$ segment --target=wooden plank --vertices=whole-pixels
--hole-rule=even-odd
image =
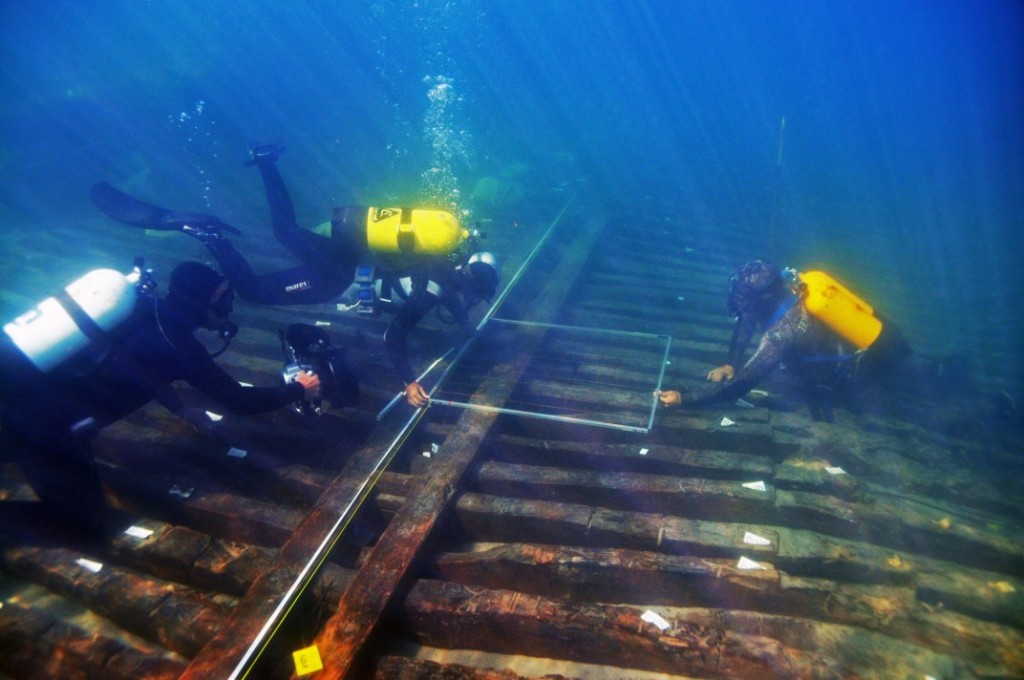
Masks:
[[[379,680],[530,680],[536,676],[523,676],[507,670],[497,671],[480,669],[460,664],[448,663],[443,664],[429,660],[417,659],[417,660],[393,656],[384,656],[374,663],[373,677]],[[574,680],[561,674],[557,677],[561,680]],[[549,674],[543,678],[552,678]],[[537,676],[535,680],[544,680]]]
[[[888,490],[860,482],[855,474],[829,474],[825,469],[828,464],[823,461],[789,459],[777,469],[776,484],[793,489],[812,489],[818,493],[779,490],[778,506],[791,508],[789,525],[819,529],[823,527],[805,523],[801,510],[827,503],[827,511],[843,514],[849,521],[847,527],[837,524],[833,533],[852,537],[859,536],[868,541],[898,549],[911,544],[916,554],[932,556],[969,566],[1011,574],[1024,573],[1024,548],[1012,537],[1024,530],[1019,523],[978,510],[966,510],[946,502]],[[854,500],[843,503],[823,500],[824,493]]]
[[[214,537],[187,527],[168,524],[151,518],[133,517],[124,513],[111,523],[109,543],[95,547],[103,561],[110,561],[176,583],[235,596],[243,596],[258,575],[272,563],[274,551]],[[16,518],[8,515],[6,523],[0,523],[0,536],[5,536],[5,545],[20,547],[29,538],[51,534],[53,530],[45,517],[33,512],[35,503],[25,504],[24,511]],[[19,480],[7,478],[1,484],[15,496],[32,498],[31,488]],[[124,532],[131,525],[153,532],[148,536],[140,539]]]
[[[20,604],[5,602],[0,613],[0,671],[23,680],[91,680],[97,678],[108,680],[176,680],[187,666],[180,658],[171,658],[157,654],[151,649],[137,649],[118,641],[64,622]]]
[[[238,597],[243,596],[256,577],[271,563],[272,553],[247,544],[215,538],[187,527],[170,525],[152,520],[139,520],[136,525],[154,532],[151,536],[141,539],[122,534],[115,537],[108,553],[123,564],[162,578],[208,590],[229,594]]]
[[[516,541],[518,537],[528,535],[537,540],[575,546],[606,547],[621,547],[680,554],[739,558],[743,554],[756,559],[770,560],[776,553],[779,537],[777,530],[756,524],[739,524],[701,521],[650,513],[620,511],[580,504],[528,500],[471,493],[463,493],[455,505],[459,532],[475,542]],[[748,530],[769,540],[769,545],[745,545],[743,538]]]
[[[431,562],[431,569],[446,580],[466,585],[500,589],[506,584],[517,583],[522,592],[577,601],[597,601],[611,603],[642,602],[651,605],[682,606],[712,606],[729,601],[733,606],[752,608],[754,604],[782,592],[779,572],[770,568],[762,570],[740,570],[732,559],[673,555],[655,552],[617,548],[592,548],[576,546],[513,543],[509,544],[482,544],[467,552],[449,552],[440,554]],[[794,606],[791,613],[821,614],[821,602],[816,606]]]
[[[695,279],[702,281],[718,281],[721,286],[727,285],[729,276],[741,262],[731,265],[720,262],[707,262],[702,255],[688,254],[681,248],[675,250],[654,248],[647,242],[630,239],[628,234],[616,234],[612,232],[603,243],[599,254],[608,258],[605,270],[628,273],[641,269],[640,265],[678,272],[682,270],[693,274]],[[624,252],[629,253],[629,257],[622,258]]]
[[[547,466],[512,465],[493,461],[483,463],[469,485],[477,493],[573,503],[584,503],[609,508],[681,516],[698,519],[714,519],[727,520],[744,517],[757,517],[761,523],[772,523],[774,512],[774,489],[767,485],[765,491],[746,488],[736,481],[709,480],[637,473],[590,470],[570,470]]]
[[[684,556],[613,548],[598,549],[537,544],[484,544],[469,551],[438,554],[430,568],[440,577],[466,586],[500,589],[514,583],[521,592],[576,601],[683,607],[722,607],[801,617],[877,631],[946,654],[964,656],[980,666],[1024,668],[1024,631],[971,619],[927,606],[916,600],[913,586],[867,585],[791,576],[773,569],[739,570],[734,560]]]
[[[244,596],[259,576],[271,566],[276,556],[276,551],[246,544],[218,539],[185,527],[165,525],[153,520],[145,520],[137,523],[144,528],[156,528],[149,538],[140,539],[121,534],[115,537],[106,553],[120,564],[163,578],[198,588],[240,597]],[[354,571],[330,562],[322,567],[317,586],[326,606],[332,607],[352,577]]]
[[[250,497],[232,489],[227,489],[210,479],[179,476],[168,479],[121,469],[105,468],[102,475],[117,489],[119,501],[128,509],[139,514],[148,513],[170,523],[185,524],[213,535],[256,545],[275,546],[282,544],[298,525],[303,515],[302,510]],[[179,493],[173,492],[176,486]]]
[[[1024,633],[1019,629],[993,624],[944,610],[940,607],[930,607],[921,601],[907,622],[894,622],[891,634],[896,634],[905,639],[925,645],[936,652],[966,659],[977,678],[1024,677]]]
[[[762,455],[737,454],[720,450],[687,448],[675,444],[646,441],[628,444],[560,440],[549,437],[538,439],[505,434],[501,434],[491,441],[491,453],[494,460],[537,465],[554,464],[564,468],[581,468],[595,470],[647,472],[684,477],[696,477],[710,479],[731,479],[746,482],[772,479],[775,467],[770,457]]]
[[[957,657],[941,655],[872,632],[803,619],[734,610],[691,608],[655,608],[669,627],[664,630],[642,618],[647,608],[625,605],[610,605],[541,597],[515,591],[471,588],[448,582],[418,580],[403,603],[402,614],[416,639],[425,644],[571,660],[621,667],[708,677],[763,678],[853,677],[867,667],[879,677],[921,677],[940,668],[969,677],[970,672]]]
[[[573,546],[606,547],[623,547],[682,555],[738,558],[742,556],[768,561],[792,574],[862,583],[887,583],[897,585],[911,582],[916,572],[916,561],[905,555],[897,559],[892,549],[820,534],[811,531],[762,525],[755,521],[739,523],[711,522],[647,513],[617,511],[585,505],[505,498],[466,492],[456,502],[458,529],[469,540],[485,542],[516,542],[524,535],[536,540]],[[743,539],[747,531],[769,540],[768,546],[748,545]]]
[[[620,290],[643,290],[650,287],[652,279],[671,293],[677,291],[685,292],[688,300],[691,295],[701,308],[712,310],[720,316],[724,315],[729,273],[724,269],[716,275],[700,275],[696,278],[691,267],[681,268],[662,267],[655,271],[641,269],[621,271],[611,270],[600,270],[592,273],[588,279],[597,285]]]
[[[1019,575],[1011,576],[994,572],[952,567],[949,563],[925,558],[915,558],[919,572],[915,582],[918,599],[940,610],[956,611],[970,617],[1015,627],[1024,631],[1024,579]]]
[[[33,581],[110,619],[127,631],[188,657],[195,654],[224,621],[233,604],[228,597],[217,599],[191,588],[141,575],[113,564],[105,564],[96,572],[79,565],[78,560],[87,557],[78,552],[62,548],[43,548],[23,547],[4,550],[0,557],[6,570],[27,580]]]

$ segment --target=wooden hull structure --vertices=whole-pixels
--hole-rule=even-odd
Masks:
[[[12,466],[2,467],[0,678],[466,678],[1007,678],[1024,676],[1024,549],[1021,545],[1020,433],[980,427],[968,400],[952,404],[928,392],[882,395],[861,414],[839,409],[835,425],[814,422],[791,393],[784,371],[746,404],[707,409],[659,411],[651,432],[635,432],[437,405],[418,415],[401,405],[378,423],[375,417],[397,388],[378,339],[384,324],[317,309],[302,312],[329,320],[334,341],[351,343],[367,371],[362,403],[315,419],[284,411],[259,418],[225,419],[218,439],[205,438],[153,406],[102,433],[95,450],[112,501],[128,512],[137,536],[114,526],[107,545],[90,545],[58,534],[32,512],[32,494]],[[530,251],[556,211],[525,232],[497,235],[495,249],[510,253],[506,276],[534,256],[499,311],[501,317],[550,324],[672,335],[668,387],[686,386],[720,360],[730,329],[722,310],[723,284],[734,265],[753,255],[657,217],[594,216],[571,204],[540,251]],[[467,400],[480,406],[531,402],[550,409],[568,401],[585,417],[612,420],[639,390],[653,390],[661,355],[612,335],[585,350],[606,360],[587,375],[551,372],[552,356],[569,363],[580,348],[537,327],[521,329],[494,351]],[[280,368],[276,332],[297,318],[297,309],[244,307],[238,315],[245,330],[223,362],[241,379],[264,385]],[[417,338],[422,366],[447,349],[455,334],[436,322]],[[588,402],[595,384],[613,385]]]

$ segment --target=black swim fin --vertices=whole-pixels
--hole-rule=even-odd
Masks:
[[[98,209],[112,219],[134,226],[157,230],[180,231],[187,226],[201,228],[219,229],[239,235],[241,231],[212,215],[168,210],[145,203],[124,193],[105,182],[99,182],[91,188],[91,199]]]

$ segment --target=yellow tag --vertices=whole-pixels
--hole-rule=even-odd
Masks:
[[[315,645],[293,652],[293,657],[297,675],[301,676],[309,674],[322,669],[323,667],[318,649]]]

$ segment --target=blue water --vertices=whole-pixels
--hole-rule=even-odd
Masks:
[[[531,201],[535,192],[585,185],[595,201],[617,209],[654,205],[669,213],[713,223],[724,240],[755,233],[764,251],[788,265],[824,265],[905,324],[916,346],[927,353],[968,352],[976,369],[997,374],[1019,396],[1024,377],[1016,341],[1023,327],[1020,261],[1024,207],[1024,6],[1014,0],[889,2],[698,2],[390,0],[375,2],[214,2],[41,0],[0,5],[0,136],[0,226],[6,237],[35,229],[67,228],[69,248],[89,241],[89,230],[71,228],[98,219],[88,200],[88,186],[100,179],[176,207],[204,209],[241,222],[265,218],[260,191],[240,164],[251,141],[284,140],[300,222],[324,221],[324,206],[354,201],[430,201],[468,212]],[[17,254],[5,244],[0,288],[17,290],[19,269],[8,264],[32,245],[20,240]]]

